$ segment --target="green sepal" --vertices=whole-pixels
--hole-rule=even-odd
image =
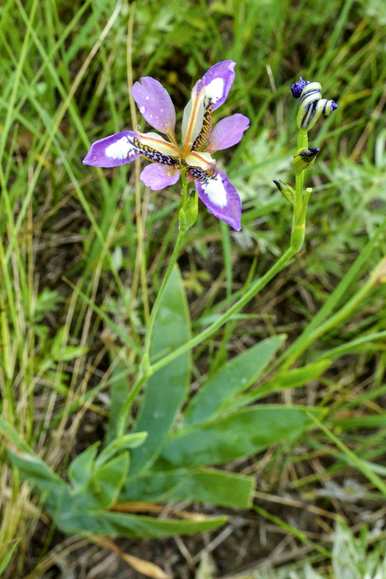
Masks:
[[[295,175],[299,175],[301,173],[305,170],[309,168],[314,164],[315,160],[321,150],[317,147],[312,147],[310,148],[306,148],[299,151],[294,155],[292,163]]]
[[[290,204],[294,205],[295,201],[295,196],[296,194],[294,189],[288,184],[281,180],[273,180],[273,182],[277,188],[284,197]]]

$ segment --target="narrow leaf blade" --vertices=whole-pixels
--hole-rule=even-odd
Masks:
[[[96,468],[95,472],[91,481],[92,489],[96,496],[101,507],[108,508],[115,503],[118,497],[125,480],[126,480],[129,466],[129,452],[123,452],[113,458],[109,461]]]
[[[76,457],[71,463],[68,470],[68,477],[76,490],[87,485],[93,473],[93,469],[98,447],[98,442],[89,447]]]
[[[153,375],[146,385],[144,397],[138,418],[134,430],[148,432],[148,437],[141,447],[133,450],[131,472],[136,473],[156,458],[160,451],[167,435],[171,428],[178,412],[187,395],[190,377],[191,361],[191,353],[187,352]],[[156,319],[151,347],[151,359],[170,351],[190,339],[190,320],[187,302],[180,272],[176,266],[170,277],[164,293],[159,313]]]
[[[29,482],[37,487],[42,492],[46,492],[53,494],[61,488],[66,487],[64,482],[41,458],[34,454],[21,452],[17,453],[9,451],[8,452],[11,462],[19,469],[23,477]]]
[[[120,502],[132,501],[163,502],[171,503],[180,501],[197,502],[214,505],[235,508],[250,508],[252,501],[252,496],[254,489],[254,479],[246,476],[213,469],[202,468],[193,470],[187,469],[181,469],[162,472],[152,470],[135,479],[129,479],[125,485],[119,498]]]
[[[187,424],[196,424],[206,421],[219,414],[224,404],[230,407],[232,398],[253,384],[262,373],[284,341],[285,336],[276,336],[262,341],[230,360],[215,373],[200,389],[187,408],[185,419]]]
[[[170,439],[168,445],[163,449],[162,458],[167,464],[176,467],[189,467],[202,465],[223,464],[241,457],[247,457],[280,442],[291,442],[315,424],[312,419],[312,413],[319,413],[318,409],[311,409],[298,406],[262,405],[242,409],[235,413],[212,421],[185,429]]]
[[[66,511],[62,509],[56,518],[56,523],[66,534],[93,534],[114,537],[143,538],[162,538],[180,535],[189,535],[211,531],[226,523],[227,518],[223,516],[217,517],[203,517],[199,516],[194,520],[164,519],[140,515],[125,514],[113,512],[70,509]]]

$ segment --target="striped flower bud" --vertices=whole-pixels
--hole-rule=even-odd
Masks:
[[[322,98],[321,91],[321,85],[317,82],[310,82],[305,80],[300,77],[299,81],[295,82],[291,87],[292,95],[299,100],[299,107],[297,117],[297,125],[299,129],[309,130],[312,129],[322,115],[326,117],[338,107],[335,101]]]

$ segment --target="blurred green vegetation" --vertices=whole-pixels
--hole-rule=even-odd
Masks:
[[[253,461],[235,464],[234,471],[258,475],[257,504],[265,508],[239,517],[239,522],[213,552],[220,574],[234,573],[251,562],[271,560],[274,566],[308,559],[336,578],[329,560],[329,539],[338,516],[344,517],[354,533],[365,524],[373,530],[374,543],[383,538],[385,455],[385,287],[381,282],[360,293],[385,251],[386,168],[384,107],[386,100],[385,3],[381,0],[336,1],[236,0],[212,1],[142,0],[135,5],[132,49],[132,75],[155,75],[168,89],[181,112],[196,78],[214,62],[230,57],[237,62],[236,83],[220,116],[239,111],[251,117],[251,127],[241,144],[220,158],[244,198],[243,231],[235,235],[202,210],[184,248],[180,263],[195,330],[203,329],[252,276],[264,272],[286,246],[290,227],[290,208],[272,185],[272,178],[287,178],[296,138],[295,105],[287,87],[300,75],[321,82],[325,94],[339,102],[339,110],[312,133],[312,144],[322,148],[310,182],[313,187],[305,250],[238,318],[194,352],[195,388],[224,361],[268,336],[287,333],[289,345],[305,330],[305,339],[277,361],[282,378],[269,386],[273,401],[295,402],[328,408],[328,424],[289,449],[274,448]],[[131,3],[108,0],[3,0],[0,15],[0,377],[2,414],[28,443],[58,471],[83,448],[104,436],[110,389],[121,360],[125,362],[124,384],[130,383],[141,355],[144,320],[143,267],[151,303],[175,237],[178,189],[152,193],[140,188],[141,204],[136,203],[134,170],[126,167],[104,172],[82,166],[81,161],[91,141],[133,124],[128,95],[127,35]],[[11,469],[2,448],[0,484],[0,571],[6,577],[55,577],[55,554],[72,550],[68,540],[55,532],[16,470]],[[196,558],[189,564],[174,543],[171,547],[176,568],[194,569],[203,546],[192,539],[187,545]],[[329,359],[302,380],[287,371],[292,364],[315,364]],[[144,227],[144,255],[138,252],[138,215]],[[136,554],[152,560],[153,550],[136,545]],[[345,317],[343,308],[350,299],[357,300],[355,310]],[[286,558],[276,549],[285,540]],[[154,562],[163,563],[154,547]],[[316,315],[326,302],[323,316]]]

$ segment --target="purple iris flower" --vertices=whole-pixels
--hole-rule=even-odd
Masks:
[[[144,133],[127,130],[119,132],[93,143],[83,161],[87,165],[109,168],[129,163],[140,156],[152,162],[142,170],[140,177],[144,184],[153,190],[160,190],[175,184],[179,179],[181,170],[185,170],[189,179],[193,180],[200,199],[212,214],[236,230],[241,229],[241,201],[238,192],[225,173],[217,168],[212,153],[229,148],[239,143],[249,125],[249,118],[238,113],[224,118],[213,126],[213,112],[226,101],[235,77],[235,62],[226,59],[212,66],[193,87],[191,98],[184,110],[182,122],[182,145],[178,144],[175,133],[176,115],[173,103],[166,89],[153,77],[143,77],[132,86],[132,95],[142,115],[149,125],[166,136],[153,132]]]

